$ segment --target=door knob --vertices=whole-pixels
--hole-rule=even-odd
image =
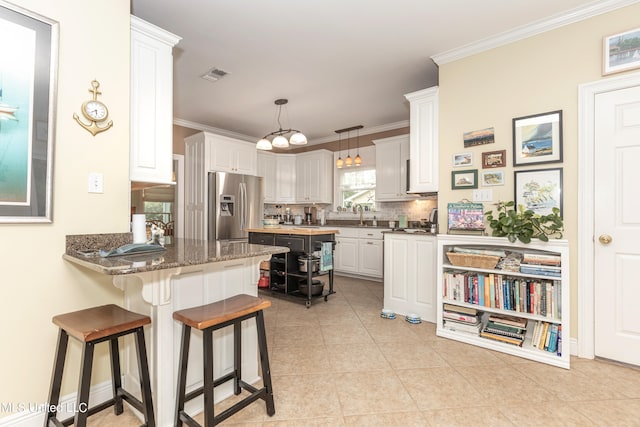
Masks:
[[[610,244],[612,241],[612,237],[609,235],[600,235],[599,238],[599,242],[604,245]]]

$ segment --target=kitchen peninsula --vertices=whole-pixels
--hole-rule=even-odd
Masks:
[[[157,425],[162,426],[173,425],[178,356],[180,345],[180,327],[174,322],[172,315],[174,311],[221,300],[242,293],[256,296],[260,262],[269,260],[273,254],[288,253],[288,248],[227,241],[207,241],[184,239],[176,239],[161,252],[105,258],[96,255],[88,257],[78,254],[78,250],[112,249],[131,242],[131,233],[67,236],[65,260],[88,269],[112,276],[113,284],[124,292],[124,308],[151,316],[152,323],[147,331],[147,340],[151,381]],[[243,375],[249,383],[258,381],[257,344],[255,322],[243,321],[242,342],[243,359],[242,364]],[[231,330],[222,330],[215,334],[214,359],[216,378],[232,371],[233,364],[233,334]],[[131,389],[137,390],[136,356],[129,342],[125,347],[125,385],[133,383]],[[189,366],[198,366],[202,365],[202,346],[200,337],[192,336]],[[189,370],[187,392],[202,384],[201,369]],[[216,400],[221,400],[233,394],[232,383],[226,383],[216,389]],[[202,400],[196,399],[185,407],[191,415],[202,411]]]

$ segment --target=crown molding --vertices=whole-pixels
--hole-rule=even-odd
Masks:
[[[242,134],[223,129],[210,126],[177,118],[174,119],[172,124],[196,130],[209,132],[224,136],[249,142],[256,142],[261,137],[255,137]],[[409,126],[409,120],[405,120],[384,125],[370,127],[366,127],[360,130],[360,135],[364,135],[388,131]],[[309,145],[315,145],[335,141],[337,136],[332,135],[330,136],[309,140]]]
[[[640,0],[606,0],[594,2],[588,5],[573,9],[567,12],[537,21],[494,36],[489,37],[454,49],[431,56],[431,58],[436,64],[441,65],[521,40],[602,14],[637,3],[640,1]]]

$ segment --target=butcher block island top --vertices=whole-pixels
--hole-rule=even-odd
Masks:
[[[283,228],[261,228],[247,229],[248,232],[259,233],[284,234],[293,235],[313,236],[314,235],[339,234],[337,229],[317,228],[287,228],[281,227]]]
[[[171,244],[166,245],[164,251],[141,254],[135,254],[112,257],[102,257],[98,255],[84,256],[79,254],[77,250],[88,249],[112,249],[122,245],[118,244],[107,247],[102,244],[90,247],[82,245],[83,239],[77,240],[69,239],[77,236],[67,236],[67,244],[66,253],[62,256],[66,260],[107,275],[118,275],[160,270],[233,260],[289,252],[288,248],[247,243],[235,241],[209,241],[175,238]]]

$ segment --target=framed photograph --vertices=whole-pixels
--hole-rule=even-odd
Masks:
[[[611,74],[634,69],[640,68],[640,28],[635,29],[604,37],[603,42],[603,75]]]
[[[52,173],[54,138],[55,106],[59,27],[57,22],[4,2],[0,2],[0,37],[7,42],[0,45],[0,55],[5,59],[0,71],[0,222],[7,223],[37,222],[52,223]]]
[[[478,172],[476,168],[475,170],[452,171],[451,175],[451,179],[452,189],[474,189],[478,188]]]
[[[481,175],[481,180],[482,186],[497,186],[504,185],[504,171],[496,171],[492,170],[490,171],[483,171]]]
[[[519,171],[514,171],[515,191],[515,200],[516,206],[522,205],[527,209],[531,210],[538,214],[545,215],[552,212],[552,208],[556,207],[560,209],[560,216],[562,216],[562,168],[554,168],[552,169],[546,169]]]
[[[549,112],[517,118],[513,118],[513,166],[519,166],[533,164],[562,162],[562,110]]]
[[[501,151],[482,152],[482,168],[491,168],[506,167],[506,150],[499,150]]]
[[[471,166],[473,162],[472,160],[473,158],[472,153],[459,153],[453,155],[453,167],[460,167]]]
[[[464,147],[466,148],[479,145],[489,144],[495,142],[494,133],[494,127],[480,130],[465,132],[463,135]]]

